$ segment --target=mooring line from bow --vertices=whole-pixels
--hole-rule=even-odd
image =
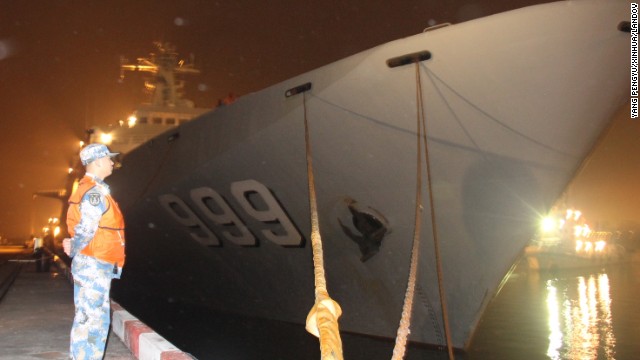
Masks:
[[[453,349],[451,343],[446,297],[443,285],[442,269],[433,195],[430,163],[427,138],[426,118],[424,108],[420,70],[420,60],[414,61],[416,76],[416,105],[417,109],[416,128],[416,148],[417,152],[416,173],[416,198],[414,231],[409,276],[401,318],[396,337],[396,342],[393,352],[392,360],[399,360],[404,358],[406,350],[406,345],[410,330],[412,312],[416,286],[417,270],[419,259],[419,252],[422,212],[422,151],[424,146],[424,159],[426,166],[427,186],[430,209],[438,283],[446,341],[450,360],[454,358]]]
[[[315,304],[308,314],[305,328],[309,332],[320,339],[321,360],[343,360],[343,355],[338,320],[342,312],[340,305],[329,296],[326,283],[321,235],[320,234],[314,176],[313,173],[312,154],[306,102],[306,91],[310,89],[310,85],[302,90],[303,94],[303,102],[305,133],[305,139],[309,196],[311,219],[311,240],[313,253],[315,288]],[[289,91],[289,96],[294,94]]]

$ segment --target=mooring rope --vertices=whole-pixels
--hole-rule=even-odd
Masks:
[[[423,133],[422,133],[424,145],[428,190],[431,216],[432,232],[437,272],[439,295],[441,304],[444,327],[449,359],[454,360],[453,348],[451,339],[445,290],[443,277],[442,264],[436,218],[432,187],[430,160],[428,150],[427,135],[426,120],[424,114],[424,104],[420,101],[420,108],[422,115],[422,125]],[[422,93],[420,73],[420,64],[416,62],[416,75],[417,87],[420,99],[422,99]]]
[[[426,124],[423,100],[419,62],[415,62],[416,76],[417,136],[416,194],[414,233],[408,283],[400,322],[396,337],[396,341],[393,352],[392,360],[399,360],[404,358],[406,351],[406,345],[410,330],[412,311],[416,285],[417,269],[419,258],[419,251],[422,211],[422,149],[424,144],[425,160],[431,219],[437,269],[438,284],[443,316],[449,358],[454,359],[449,328],[448,315],[443,284],[441,262],[435,215],[435,210],[432,187],[430,163],[428,149]]]
[[[320,235],[315,186],[314,181],[309,129],[306,102],[306,93],[303,93],[303,101],[307,168],[311,221],[311,240],[313,252],[315,287],[315,303],[307,317],[306,330],[320,339],[321,360],[343,360],[343,355],[338,320],[341,314],[341,309],[338,303],[331,299],[327,290],[323,258],[322,240]]]
[[[416,99],[418,112],[417,113],[417,128],[416,132],[417,138],[416,184],[416,193],[414,219],[414,232],[411,256],[409,276],[401,317],[396,337],[396,342],[393,351],[392,360],[398,360],[404,358],[406,351],[406,345],[410,331],[413,302],[416,285],[417,269],[419,253],[419,242],[421,230],[422,200],[422,127],[421,117],[423,116],[422,107],[422,97],[419,83],[417,84]]]

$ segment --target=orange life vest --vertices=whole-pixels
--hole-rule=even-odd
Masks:
[[[98,228],[93,238],[86,247],[79,252],[82,254],[91,256],[103,261],[122,267],[125,261],[125,253],[124,218],[117,204],[110,194],[103,195],[107,202],[107,209],[100,219]],[[74,237],[75,227],[80,221],[80,203],[84,195],[97,184],[91,177],[85,176],[81,180],[76,191],[69,197],[69,206],[67,214],[67,225],[70,235]]]

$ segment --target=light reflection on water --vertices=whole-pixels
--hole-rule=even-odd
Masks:
[[[571,360],[618,360],[637,359],[640,351],[640,312],[637,307],[640,296],[640,252],[634,255],[634,261],[606,266],[541,272],[528,269],[526,263],[520,263],[513,274],[508,277],[506,284],[498,295],[489,305],[481,321],[464,360],[510,359]]]
[[[549,334],[549,346],[546,355],[552,360],[571,359],[615,359],[615,335],[612,328],[610,286],[607,274],[593,274],[587,277],[579,276],[573,282],[551,279],[546,281]]]

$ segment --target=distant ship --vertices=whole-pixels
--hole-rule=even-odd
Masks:
[[[581,0],[537,5],[437,29],[384,44],[261,90],[164,132],[126,154],[122,167],[108,181],[127,218],[127,275],[113,285],[116,296],[129,289],[197,307],[302,325],[314,301],[314,264],[312,259],[310,194],[316,194],[328,292],[341,305],[340,331],[393,340],[397,332],[408,284],[414,234],[418,240],[416,282],[409,341],[418,344],[466,348],[484,310],[534,232],[535,225],[564,190],[618,109],[629,101],[629,2]],[[118,299],[126,308],[136,302]],[[307,153],[313,163],[308,172]],[[154,313],[158,319],[172,314]]]
[[[543,219],[542,225],[532,243],[526,247],[524,253],[529,269],[540,271],[553,271],[557,270],[600,267],[608,265],[615,265],[632,261],[632,253],[628,252],[623,246],[615,241],[614,233],[609,231],[596,231],[591,228],[580,210],[568,208],[561,211],[554,207],[549,215]]]

